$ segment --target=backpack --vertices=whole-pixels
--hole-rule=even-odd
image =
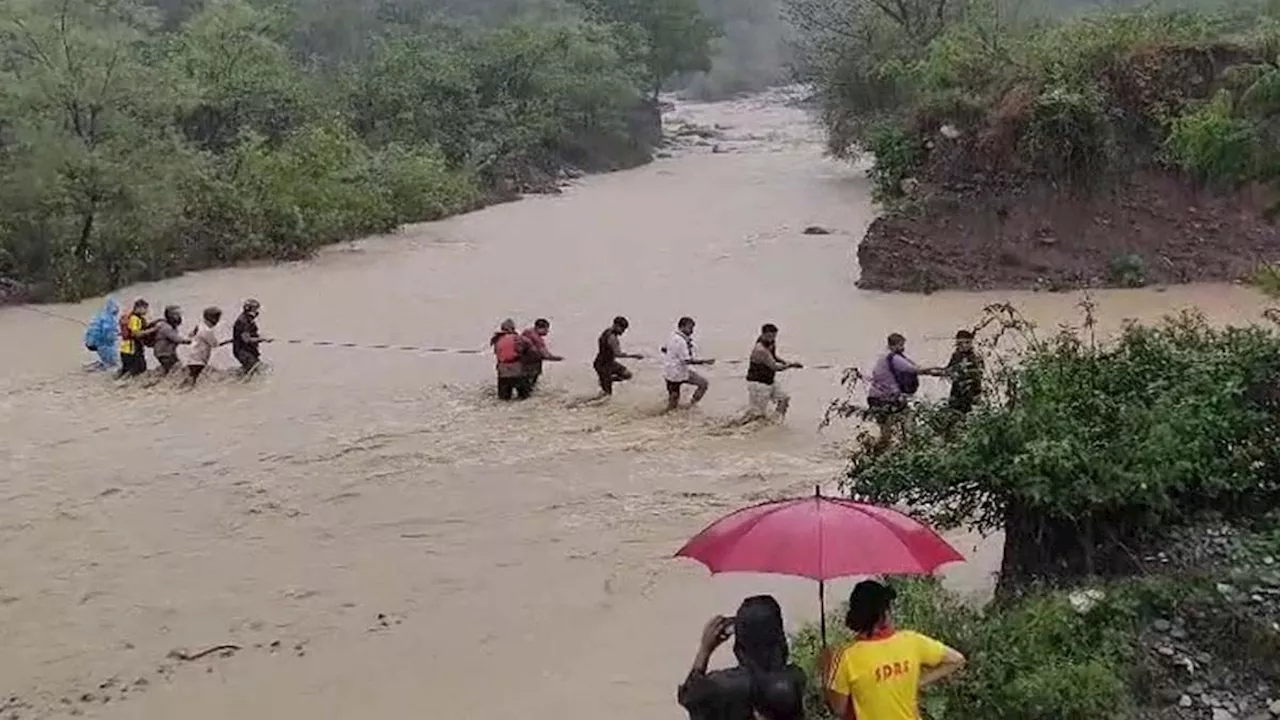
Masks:
[[[519,361],[521,356],[520,337],[512,332],[501,336],[497,339],[494,345],[494,350],[497,361],[502,364],[514,363]]]
[[[890,369],[893,374],[900,391],[903,395],[914,395],[918,390],[920,385],[918,373],[900,371],[893,365],[893,355],[889,357]]]

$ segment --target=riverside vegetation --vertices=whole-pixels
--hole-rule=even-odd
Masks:
[[[396,0],[348,3],[154,0],[9,0],[0,9],[0,298],[73,299],[198,268],[259,259],[299,259],[324,244],[391,230],[402,223],[438,218],[553,184],[563,167],[600,171],[646,162],[661,132],[654,94],[669,75],[706,68],[714,31],[693,0],[546,2]]]
[[[903,581],[898,623],[934,634],[967,653],[971,662],[965,673],[927,693],[925,712],[930,720],[977,717],[1018,719],[1197,718],[1260,720],[1280,715],[1280,451],[1280,336],[1272,320],[1248,327],[1216,329],[1194,314],[1173,317],[1156,326],[1129,325],[1111,342],[1093,336],[1092,307],[1085,301],[1083,325],[1042,337],[1009,306],[993,306],[979,331],[991,357],[987,402],[956,427],[944,407],[924,405],[905,443],[883,454],[856,453],[845,485],[854,498],[913,507],[938,528],[1004,532],[1004,555],[993,603],[975,610],[931,580]],[[849,397],[832,404],[835,418],[859,414],[861,389],[851,377]],[[817,638],[810,627],[797,637],[799,659],[813,667]]]
[[[1169,10],[1158,8],[1078,14],[1059,20],[1032,11],[1027,0],[791,0],[803,40],[806,74],[815,83],[832,154],[871,154],[874,192],[890,211],[871,230],[860,251],[866,285],[893,289],[926,290],[942,287],[1127,285],[1246,278],[1258,263],[1280,257],[1280,239],[1268,221],[1276,208],[1275,185],[1280,172],[1280,20],[1275,3],[1224,3],[1215,8]],[[916,277],[902,277],[895,267],[917,267]]]

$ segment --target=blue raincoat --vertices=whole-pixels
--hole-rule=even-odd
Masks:
[[[114,298],[108,298],[104,306],[88,325],[84,339],[86,348],[97,353],[99,360],[99,366],[103,369],[113,368],[118,365],[119,329],[118,322],[119,306]]]

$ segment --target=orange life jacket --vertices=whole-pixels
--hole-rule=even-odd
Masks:
[[[516,333],[508,333],[500,336],[494,343],[494,351],[497,361],[502,364],[518,362],[521,356],[521,339]]]

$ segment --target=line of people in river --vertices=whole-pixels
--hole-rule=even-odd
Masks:
[[[945,377],[951,381],[948,406],[958,418],[969,413],[982,394],[983,361],[973,346],[974,334],[965,328],[955,334],[955,349],[946,366],[920,367],[906,355],[905,336],[895,332],[887,338],[887,349],[878,358],[870,374],[867,399],[870,416],[881,426],[880,444],[887,445],[904,432],[911,397],[919,390],[919,376]],[[496,360],[498,397],[505,401],[528,398],[536,387],[545,363],[564,360],[550,351],[547,342],[551,323],[543,317],[521,333],[512,319],[504,320],[490,341]],[[773,323],[763,324],[747,361],[748,418],[766,418],[771,410],[784,420],[791,400],[777,377],[782,371],[803,368],[803,364],[782,359],[777,348],[779,328]],[[687,316],[680,318],[669,340],[660,348],[668,411],[678,409],[685,386],[694,388],[688,406],[697,406],[710,389],[710,381],[697,369],[714,365],[717,360],[703,357],[694,336],[696,321]],[[615,385],[633,378],[631,370],[619,361],[626,359],[644,359],[643,354],[624,352],[621,340],[631,325],[626,317],[618,316],[598,337],[593,366],[601,392],[589,401],[612,397]]]
[[[146,352],[149,347],[159,367],[161,376],[166,376],[180,364],[178,347],[186,346],[186,385],[194,385],[210,363],[214,350],[225,345],[231,345],[233,357],[237,360],[245,377],[250,377],[262,368],[260,346],[272,340],[260,334],[257,322],[262,305],[254,298],[244,301],[241,314],[234,320],[231,338],[219,339],[217,329],[223,314],[221,308],[210,306],[202,312],[201,320],[185,334],[179,331],[184,322],[181,308],[175,305],[166,306],[161,318],[153,320],[149,318],[150,304],[144,297],[135,300],[129,311],[122,315],[117,302],[110,297],[102,309],[87,327],[84,341],[87,349],[99,356],[94,368],[101,370],[118,369],[118,378],[130,378],[145,375],[148,369]]]
[[[965,666],[966,659],[960,652],[922,633],[895,628],[892,611],[896,591],[872,579],[857,583],[850,595],[844,623],[853,635],[852,641],[834,653],[825,651],[818,661],[818,674],[823,684],[822,696],[833,716],[839,720],[919,720],[919,690],[948,677]],[[713,617],[704,628],[690,672],[677,690],[677,699],[692,720],[802,720],[806,717],[804,703],[806,675],[791,662],[781,609],[774,597],[764,595],[747,598],[733,617]],[[732,637],[736,666],[708,673],[710,657]]]
[[[564,360],[549,350],[547,342],[551,322],[539,318],[530,329],[517,333],[515,321],[506,319],[489,341],[495,355],[498,397],[504,401],[529,398],[542,374],[544,363]],[[702,357],[694,337],[695,319],[686,316],[679,319],[669,340],[661,347],[663,376],[668,397],[667,411],[675,411],[679,406],[685,386],[694,388],[688,406],[697,406],[708,391],[711,383],[696,368],[715,365],[715,359]],[[747,374],[749,414],[753,417],[765,417],[772,408],[780,419],[785,417],[791,399],[778,381],[778,372],[804,367],[801,363],[783,360],[777,356],[778,326],[765,322],[749,356]],[[612,396],[616,384],[633,379],[632,371],[619,361],[626,359],[644,359],[643,354],[624,352],[621,339],[631,325],[626,317],[618,315],[598,337],[593,366],[601,393],[587,401],[601,400]]]

